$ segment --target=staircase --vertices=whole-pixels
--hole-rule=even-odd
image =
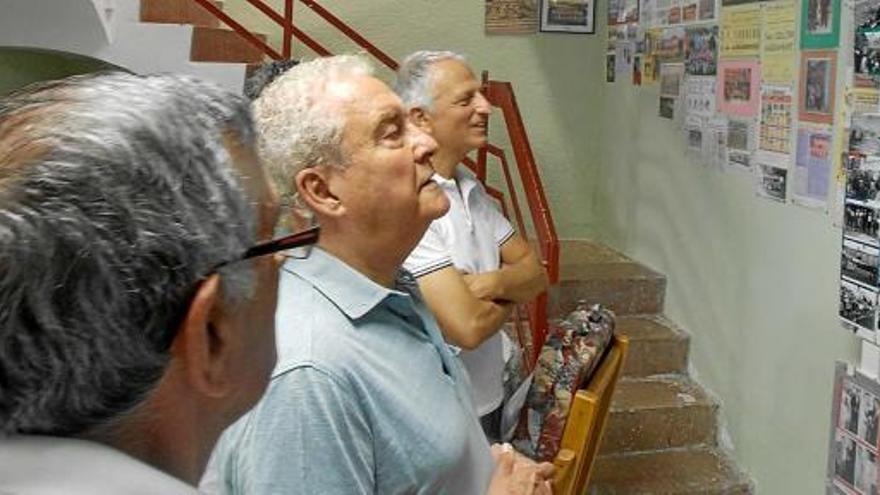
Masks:
[[[39,48],[66,52],[98,59],[138,73],[169,72],[189,74],[213,81],[234,93],[241,93],[248,67],[264,60],[262,52],[230,30],[220,26],[220,22],[192,0],[36,0],[0,0],[0,46]],[[222,6],[222,2],[214,1],[215,5]],[[258,38],[265,40],[265,36],[257,34]]]
[[[550,290],[550,314],[557,317],[571,310],[580,299],[599,302],[613,309],[618,315],[618,331],[630,338],[630,349],[622,379],[618,383],[599,456],[595,462],[588,490],[589,494],[749,494],[754,492],[750,481],[718,444],[718,422],[719,404],[688,375],[689,336],[662,315],[666,281],[663,276],[600,244],[587,241],[560,241],[560,282]]]

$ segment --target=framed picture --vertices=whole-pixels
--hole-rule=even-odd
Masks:
[[[559,32],[595,34],[595,0],[542,0],[541,5],[540,28],[541,32]]]
[[[757,59],[744,59],[740,60],[723,60],[718,63],[718,82],[716,86],[716,107],[719,112],[729,115],[745,117],[755,117],[758,113],[760,98],[759,90],[760,82],[760,68]]]
[[[801,53],[799,112],[799,119],[804,121],[829,124],[833,122],[835,103],[836,51],[831,50],[824,51],[805,51]]]
[[[838,47],[841,18],[841,0],[802,0],[801,31],[801,49],[833,48]]]

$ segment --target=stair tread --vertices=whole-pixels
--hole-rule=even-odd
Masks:
[[[635,315],[631,316],[621,316],[617,318],[615,331],[630,338],[631,341],[637,340],[642,341],[679,340],[688,340],[689,337],[674,326],[672,322],[658,315]]]
[[[560,262],[563,266],[570,263],[574,264],[593,263],[622,262],[631,262],[631,259],[601,243],[587,240],[571,239],[573,240],[560,240]]]
[[[560,280],[564,282],[573,281],[586,281],[616,279],[646,280],[665,279],[663,275],[656,272],[638,263],[630,261],[622,261],[624,262],[590,263],[561,265],[560,272]]]
[[[715,403],[706,393],[700,385],[684,376],[666,376],[634,379],[626,378],[622,379],[618,382],[612,402],[611,409],[612,413],[647,409],[701,407],[714,407]]]
[[[598,457],[592,472],[589,493],[606,494],[666,494],[751,493],[748,479],[723,452],[713,448],[684,449],[618,454]]]

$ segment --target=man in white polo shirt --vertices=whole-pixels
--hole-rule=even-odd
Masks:
[[[503,398],[502,374],[503,370],[502,337],[498,331],[509,316],[514,304],[528,302],[547,288],[548,280],[536,254],[500,212],[493,200],[471,172],[460,163],[467,153],[485,144],[490,105],[480,91],[480,85],[462,56],[451,52],[419,51],[407,57],[400,68],[395,88],[409,111],[410,120],[435,138],[439,146],[433,158],[434,178],[450,199],[450,212],[433,222],[404,265],[416,278],[429,307],[436,316],[448,342],[463,349],[462,356],[472,382],[477,410],[489,440],[497,440],[500,435],[500,408]]]

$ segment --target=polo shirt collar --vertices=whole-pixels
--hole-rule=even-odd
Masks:
[[[477,180],[472,171],[463,165],[460,164],[455,167],[453,178],[448,179],[436,173],[433,175],[432,179],[445,189],[454,190],[459,187],[463,197],[467,197],[470,192],[477,184]]]
[[[282,270],[302,278],[328,299],[352,320],[360,319],[391,295],[409,296],[411,292],[410,276],[403,269],[398,275],[396,286],[403,290],[394,290],[386,288],[376,283],[344,262],[319,247],[314,247],[307,259],[288,259]]]

